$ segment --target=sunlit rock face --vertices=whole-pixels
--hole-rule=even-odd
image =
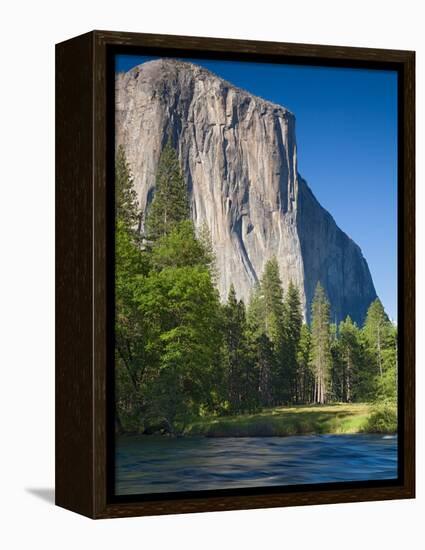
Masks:
[[[297,172],[297,153],[294,115],[282,106],[264,100],[234,86],[205,69],[190,63],[168,59],[162,59],[145,63],[125,73],[118,74],[116,81],[116,145],[123,145],[132,170],[140,206],[145,211],[152,199],[155,188],[155,176],[160,153],[169,135],[177,151],[190,194],[192,217],[197,229],[207,222],[216,254],[219,273],[218,287],[223,300],[233,282],[239,297],[248,303],[251,290],[261,276],[266,262],[273,256],[277,258],[284,289],[291,279],[300,289],[305,316],[309,318],[310,306],[316,284],[320,280],[332,304],[332,321],[339,321],[349,314],[356,322],[361,322],[370,303],[376,296],[369,269],[359,247],[337,226],[329,213],[318,203],[309,187]]]

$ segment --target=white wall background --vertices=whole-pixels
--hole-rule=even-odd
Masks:
[[[115,520],[94,522],[53,506],[51,501],[54,479],[54,43],[96,28],[100,29],[373,47],[417,50],[417,122],[418,242],[423,241],[425,228],[423,179],[424,175],[424,35],[421,2],[412,0],[394,1],[357,0],[352,2],[321,0],[272,1],[224,0],[186,0],[138,1],[124,0],[22,1],[1,3],[0,28],[1,81],[0,92],[1,184],[0,213],[0,363],[1,367],[0,404],[1,409],[0,468],[0,546],[5,549],[24,548],[63,549],[90,548],[167,548],[202,549],[316,548],[321,549],[424,548],[424,375],[423,371],[424,349],[419,342],[417,366],[418,377],[418,500],[353,504]],[[424,333],[424,255],[418,245],[418,341]]]

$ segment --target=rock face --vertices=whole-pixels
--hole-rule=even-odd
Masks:
[[[177,60],[161,59],[145,63],[116,77],[116,145],[123,145],[133,173],[137,193],[142,209],[146,210],[154,194],[156,170],[161,150],[170,135],[177,150],[190,195],[193,220],[197,229],[207,222],[216,252],[221,297],[225,299],[232,282],[239,297],[248,302],[252,287],[260,278],[267,260],[276,255],[284,288],[292,281],[299,286],[306,318],[309,318],[311,301],[318,281],[324,286],[332,305],[332,320],[341,320],[348,314],[358,322],[362,321],[369,305],[376,295],[368,267],[359,247],[339,229],[330,214],[321,207],[306,183],[297,172],[297,156],[294,115],[282,106],[266,101],[234,86],[201,67]]]

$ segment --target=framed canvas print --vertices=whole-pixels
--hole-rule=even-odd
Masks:
[[[57,298],[56,359],[56,503],[62,507],[97,518],[405,498],[414,498],[415,460],[414,409],[414,52],[95,31],[56,45],[56,54],[56,294]]]

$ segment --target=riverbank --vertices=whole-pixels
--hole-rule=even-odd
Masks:
[[[324,434],[351,434],[368,432],[368,420],[372,411],[372,405],[361,403],[359,404],[335,404],[323,406],[306,406],[278,407],[264,410],[258,413],[224,417],[205,417],[187,425],[182,430],[182,434],[190,436],[225,437],[261,437]],[[390,433],[396,431],[390,427],[383,432]]]

